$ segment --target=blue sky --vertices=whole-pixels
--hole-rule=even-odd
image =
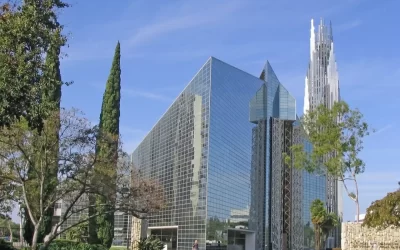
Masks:
[[[396,189],[400,176],[398,157],[400,153],[400,120],[399,116],[400,98],[400,53],[398,30],[400,2],[395,0],[376,1],[372,0],[342,0],[328,1],[304,0],[300,1],[284,0],[277,1],[267,0],[204,0],[200,1],[180,0],[170,1],[120,0],[111,2],[103,0],[72,0],[73,7],[63,11],[61,20],[65,25],[65,31],[70,33],[69,47],[63,50],[69,55],[62,62],[62,75],[64,81],[74,81],[73,85],[63,89],[62,106],[82,109],[91,121],[98,122],[103,93],[117,40],[121,42],[122,68],[121,131],[126,150],[131,152],[160,117],[209,56],[214,56],[232,65],[258,76],[266,60],[269,60],[280,80],[297,99],[298,113],[302,112],[304,89],[304,82],[309,56],[310,19],[314,18],[318,24],[320,16],[332,21],[336,54],[340,80],[342,97],[353,107],[357,107],[364,113],[367,120],[378,132],[365,140],[365,148],[362,155],[367,164],[365,173],[359,178],[361,211],[365,210],[371,202]],[[353,219],[355,214],[354,204],[345,196],[345,219]]]

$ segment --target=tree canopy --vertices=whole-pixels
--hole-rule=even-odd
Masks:
[[[343,182],[346,193],[356,203],[357,215],[359,215],[359,210],[358,189],[357,176],[365,171],[365,162],[359,157],[359,153],[363,150],[363,141],[364,137],[369,135],[370,131],[368,124],[364,121],[362,113],[356,109],[350,109],[349,105],[343,101],[338,101],[330,109],[322,104],[315,109],[310,111],[302,117],[300,122],[304,132],[303,137],[305,141],[300,144],[296,144],[291,147],[291,155],[284,154],[286,164],[299,169],[304,169],[310,172],[324,175],[328,175]],[[348,189],[347,182],[354,182],[355,189],[354,192]],[[304,149],[307,140],[312,146],[310,152]]]
[[[43,102],[44,93],[49,93],[48,89],[57,89],[54,87],[61,84],[54,76],[54,64],[46,62],[46,56],[51,48],[57,50],[66,44],[66,38],[62,33],[63,27],[58,21],[57,11],[69,6],[61,0],[24,0],[22,4],[12,4],[10,0],[0,5],[0,121],[0,126],[9,126],[16,121],[23,118],[28,122],[29,126],[39,128],[42,126],[44,118],[51,113],[52,107],[58,103],[51,102]]]
[[[375,228],[380,230],[385,229],[389,227],[393,227],[400,228],[400,190],[393,192],[389,193],[383,198],[379,200],[374,201],[367,209],[365,219],[364,217],[363,225],[368,227]]]
[[[118,42],[115,49],[115,52],[109,77],[106,86],[105,92],[104,92],[99,124],[99,130],[100,134],[105,133],[114,137],[116,139],[112,141],[98,141],[96,147],[96,157],[100,159],[108,159],[115,162],[109,165],[107,171],[113,172],[117,171],[118,152],[119,130],[121,87],[120,49],[120,43]],[[89,242],[92,243],[101,244],[109,248],[111,245],[114,238],[114,214],[106,213],[102,213],[102,214],[91,220],[89,224],[89,234],[90,232]],[[90,197],[90,202],[100,204],[111,202],[114,202],[101,196],[97,196],[95,197]],[[89,214],[100,212],[107,208],[103,205],[92,207],[89,211]],[[94,172],[100,172],[99,168],[95,166]]]

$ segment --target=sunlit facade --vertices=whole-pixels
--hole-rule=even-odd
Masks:
[[[269,63],[265,67],[261,79],[251,75],[214,58],[210,58],[144,139],[132,155],[134,165],[140,169],[144,176],[158,180],[163,185],[167,200],[166,209],[149,217],[147,234],[159,235],[169,249],[190,249],[194,240],[198,240],[200,249],[226,249],[230,247],[241,249],[270,249],[271,232],[270,228],[271,212],[278,208],[271,209],[271,160],[271,141],[270,122],[273,117],[294,121],[296,107],[295,100],[279,82]],[[266,124],[264,132],[265,144],[259,146],[264,149],[263,159],[259,160],[260,165],[256,166],[255,150],[258,124],[263,122]],[[301,223],[301,215],[296,216]]]
[[[249,122],[249,102],[256,92],[263,84],[262,80],[214,58],[210,58],[195,76],[133,153],[132,157],[134,165],[139,168],[144,176],[158,180],[163,186],[167,203],[165,209],[158,213],[151,215],[148,220],[148,234],[162,235],[162,239],[169,249],[191,249],[194,241],[198,240],[200,249],[216,249],[230,245],[236,245],[252,249],[248,244],[254,244],[254,231],[249,230],[248,223],[250,200],[250,184],[252,133],[253,124]]]

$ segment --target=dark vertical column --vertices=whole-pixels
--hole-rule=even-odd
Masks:
[[[266,163],[266,120],[259,120],[257,126],[253,128],[252,135],[252,153],[251,186],[251,199],[250,212],[249,229],[256,232],[256,249],[263,249],[267,243],[265,238],[266,232],[266,209],[267,185],[266,178],[267,174]]]

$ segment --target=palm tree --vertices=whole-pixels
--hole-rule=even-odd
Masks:
[[[328,213],[323,202],[317,199],[312,202],[310,209],[311,213],[311,219],[314,226],[315,240],[315,249],[320,250],[326,241],[328,235],[331,230],[335,228],[338,224],[339,220],[336,214],[332,213]]]
[[[325,217],[321,226],[322,233],[323,235],[324,245],[327,240],[328,236],[332,229],[333,229],[339,224],[339,220],[336,214],[332,213],[326,213],[324,217]]]

